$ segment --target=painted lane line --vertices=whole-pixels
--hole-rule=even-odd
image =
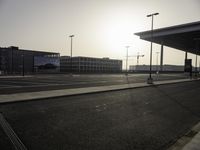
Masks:
[[[6,120],[3,115],[3,114],[0,113],[0,124],[2,127],[2,128],[10,140],[13,144],[16,150],[28,150],[19,138],[10,125]]]

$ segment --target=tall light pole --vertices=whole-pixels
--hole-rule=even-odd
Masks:
[[[74,35],[71,35],[69,36],[71,40],[71,46],[70,59],[70,73],[72,73],[72,44]]]
[[[126,76],[128,73],[128,48],[131,46],[126,46],[127,53],[126,54]]]
[[[24,59],[24,50],[22,53],[22,76],[24,76],[25,72],[25,71],[24,64],[25,66]]]
[[[158,60],[159,52],[156,52],[156,70],[158,73]]]
[[[159,15],[159,13],[155,13],[147,15],[147,17],[151,17],[152,18],[151,27],[151,41],[150,54],[150,69],[149,78],[147,79],[147,83],[150,84],[154,83],[153,82],[152,75],[151,77],[152,71],[152,48],[153,34],[153,22],[154,16]]]

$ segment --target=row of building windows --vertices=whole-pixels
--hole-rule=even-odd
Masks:
[[[99,60],[95,61],[89,60],[91,61],[87,61],[79,60],[81,61],[77,60],[72,60],[73,63],[78,63],[76,62],[85,63],[89,63],[98,64],[102,64],[100,63],[105,64],[105,63],[108,64],[119,64],[122,62],[120,61],[107,61]],[[72,61],[69,59],[67,60],[62,60],[63,63],[68,63]]]
[[[122,61],[120,60],[115,60],[106,58],[99,59],[101,58],[91,58],[85,57],[87,58],[81,57],[73,57],[72,59],[69,57],[63,56],[65,57],[61,57],[61,64],[60,68],[61,72],[75,71],[76,72],[120,72],[122,69]]]

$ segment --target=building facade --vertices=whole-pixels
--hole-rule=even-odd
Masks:
[[[68,56],[61,56],[60,63],[60,71],[63,72],[69,72],[86,73],[117,73],[122,71],[122,60],[111,59],[107,58],[101,58],[83,57],[72,57],[72,59]]]
[[[40,72],[59,72],[60,60],[60,54],[58,53],[54,53],[41,51],[37,51],[20,49],[18,47],[10,46],[12,47],[4,48],[0,48],[0,74],[21,74],[22,72],[28,74],[29,74]]]
[[[163,65],[162,71],[171,72],[184,72],[184,66],[172,65]],[[149,65],[133,65],[129,66],[129,71],[132,72],[142,72],[149,71],[150,67]],[[161,69],[160,70],[160,65],[152,65],[152,71],[160,71]]]

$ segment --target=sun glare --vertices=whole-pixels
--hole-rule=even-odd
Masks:
[[[104,38],[104,43],[106,43],[106,47],[109,49],[110,53],[114,53],[120,56],[123,55],[124,51],[124,47],[133,43],[133,30],[131,26],[131,23],[128,23],[127,20],[118,19],[116,20],[111,20],[107,23],[105,25],[103,29],[102,30],[101,34]]]

